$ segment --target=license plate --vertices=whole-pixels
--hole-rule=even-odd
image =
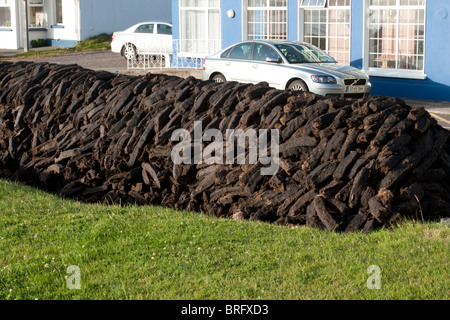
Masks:
[[[347,92],[350,93],[360,93],[364,92],[365,88],[365,86],[351,86],[347,87]]]

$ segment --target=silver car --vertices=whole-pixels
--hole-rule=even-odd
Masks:
[[[246,41],[238,43],[206,58],[203,65],[203,80],[213,80],[217,82],[234,81],[245,83],[257,83],[265,81],[272,87],[283,90],[305,91],[327,96],[350,97],[358,98],[370,95],[371,87],[368,75],[354,67],[338,64],[336,60],[320,49],[310,44],[296,41],[261,41]]]

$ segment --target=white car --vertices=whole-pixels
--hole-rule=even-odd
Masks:
[[[138,55],[143,53],[150,54],[172,54],[172,24],[161,22],[142,22],[128,28],[126,30],[113,33],[111,47],[112,52],[119,53],[127,59],[136,57]]]
[[[307,91],[326,96],[352,97],[357,98],[368,96],[371,91],[371,85],[369,81],[369,76],[359,69],[350,66],[338,64],[333,58],[320,49],[310,44],[296,41],[286,41],[270,40],[264,41],[255,40],[241,42],[236,44],[208,57],[204,61],[203,80],[213,80],[217,82],[234,81],[245,83],[256,83],[265,81],[272,87],[283,90],[302,91]]]

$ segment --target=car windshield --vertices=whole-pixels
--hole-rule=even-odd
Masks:
[[[291,44],[280,44],[276,45],[276,46],[291,64],[308,63],[336,63],[336,60],[318,48],[311,45],[305,44]]]

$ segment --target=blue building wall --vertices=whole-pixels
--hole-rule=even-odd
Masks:
[[[364,12],[364,1],[359,0],[355,1],[352,1],[351,12],[351,46],[350,57],[351,65],[359,69],[363,69],[363,47],[364,27],[365,20],[363,12]]]
[[[81,40],[103,33],[110,33],[123,30],[137,23],[145,21],[150,21],[171,22],[171,7],[172,3],[170,1],[150,0],[80,0],[80,26]]]
[[[424,73],[428,76],[424,80],[370,76],[373,87],[371,94],[411,98],[450,101],[450,0],[427,0],[425,37],[426,36]],[[222,47],[224,48],[243,40],[243,23],[246,19],[243,15],[242,0],[221,0]],[[365,21],[364,12],[365,0],[353,0],[351,10],[351,65],[363,70]],[[298,28],[299,20],[299,0],[288,0],[288,40],[299,40]],[[179,39],[179,10],[178,6],[179,0],[172,0],[172,17],[174,28],[174,39]],[[235,11],[235,18],[229,18],[226,13],[231,9]]]
[[[221,0],[221,13],[222,43],[222,47],[225,48],[237,42],[242,41],[243,31],[243,26],[242,22],[244,18],[242,15],[243,14],[241,1],[231,0]],[[235,17],[230,19],[227,15],[228,10],[233,10],[235,13]]]
[[[299,12],[298,1],[296,0],[288,0],[288,40],[297,40],[299,39],[298,30],[299,16]]]

